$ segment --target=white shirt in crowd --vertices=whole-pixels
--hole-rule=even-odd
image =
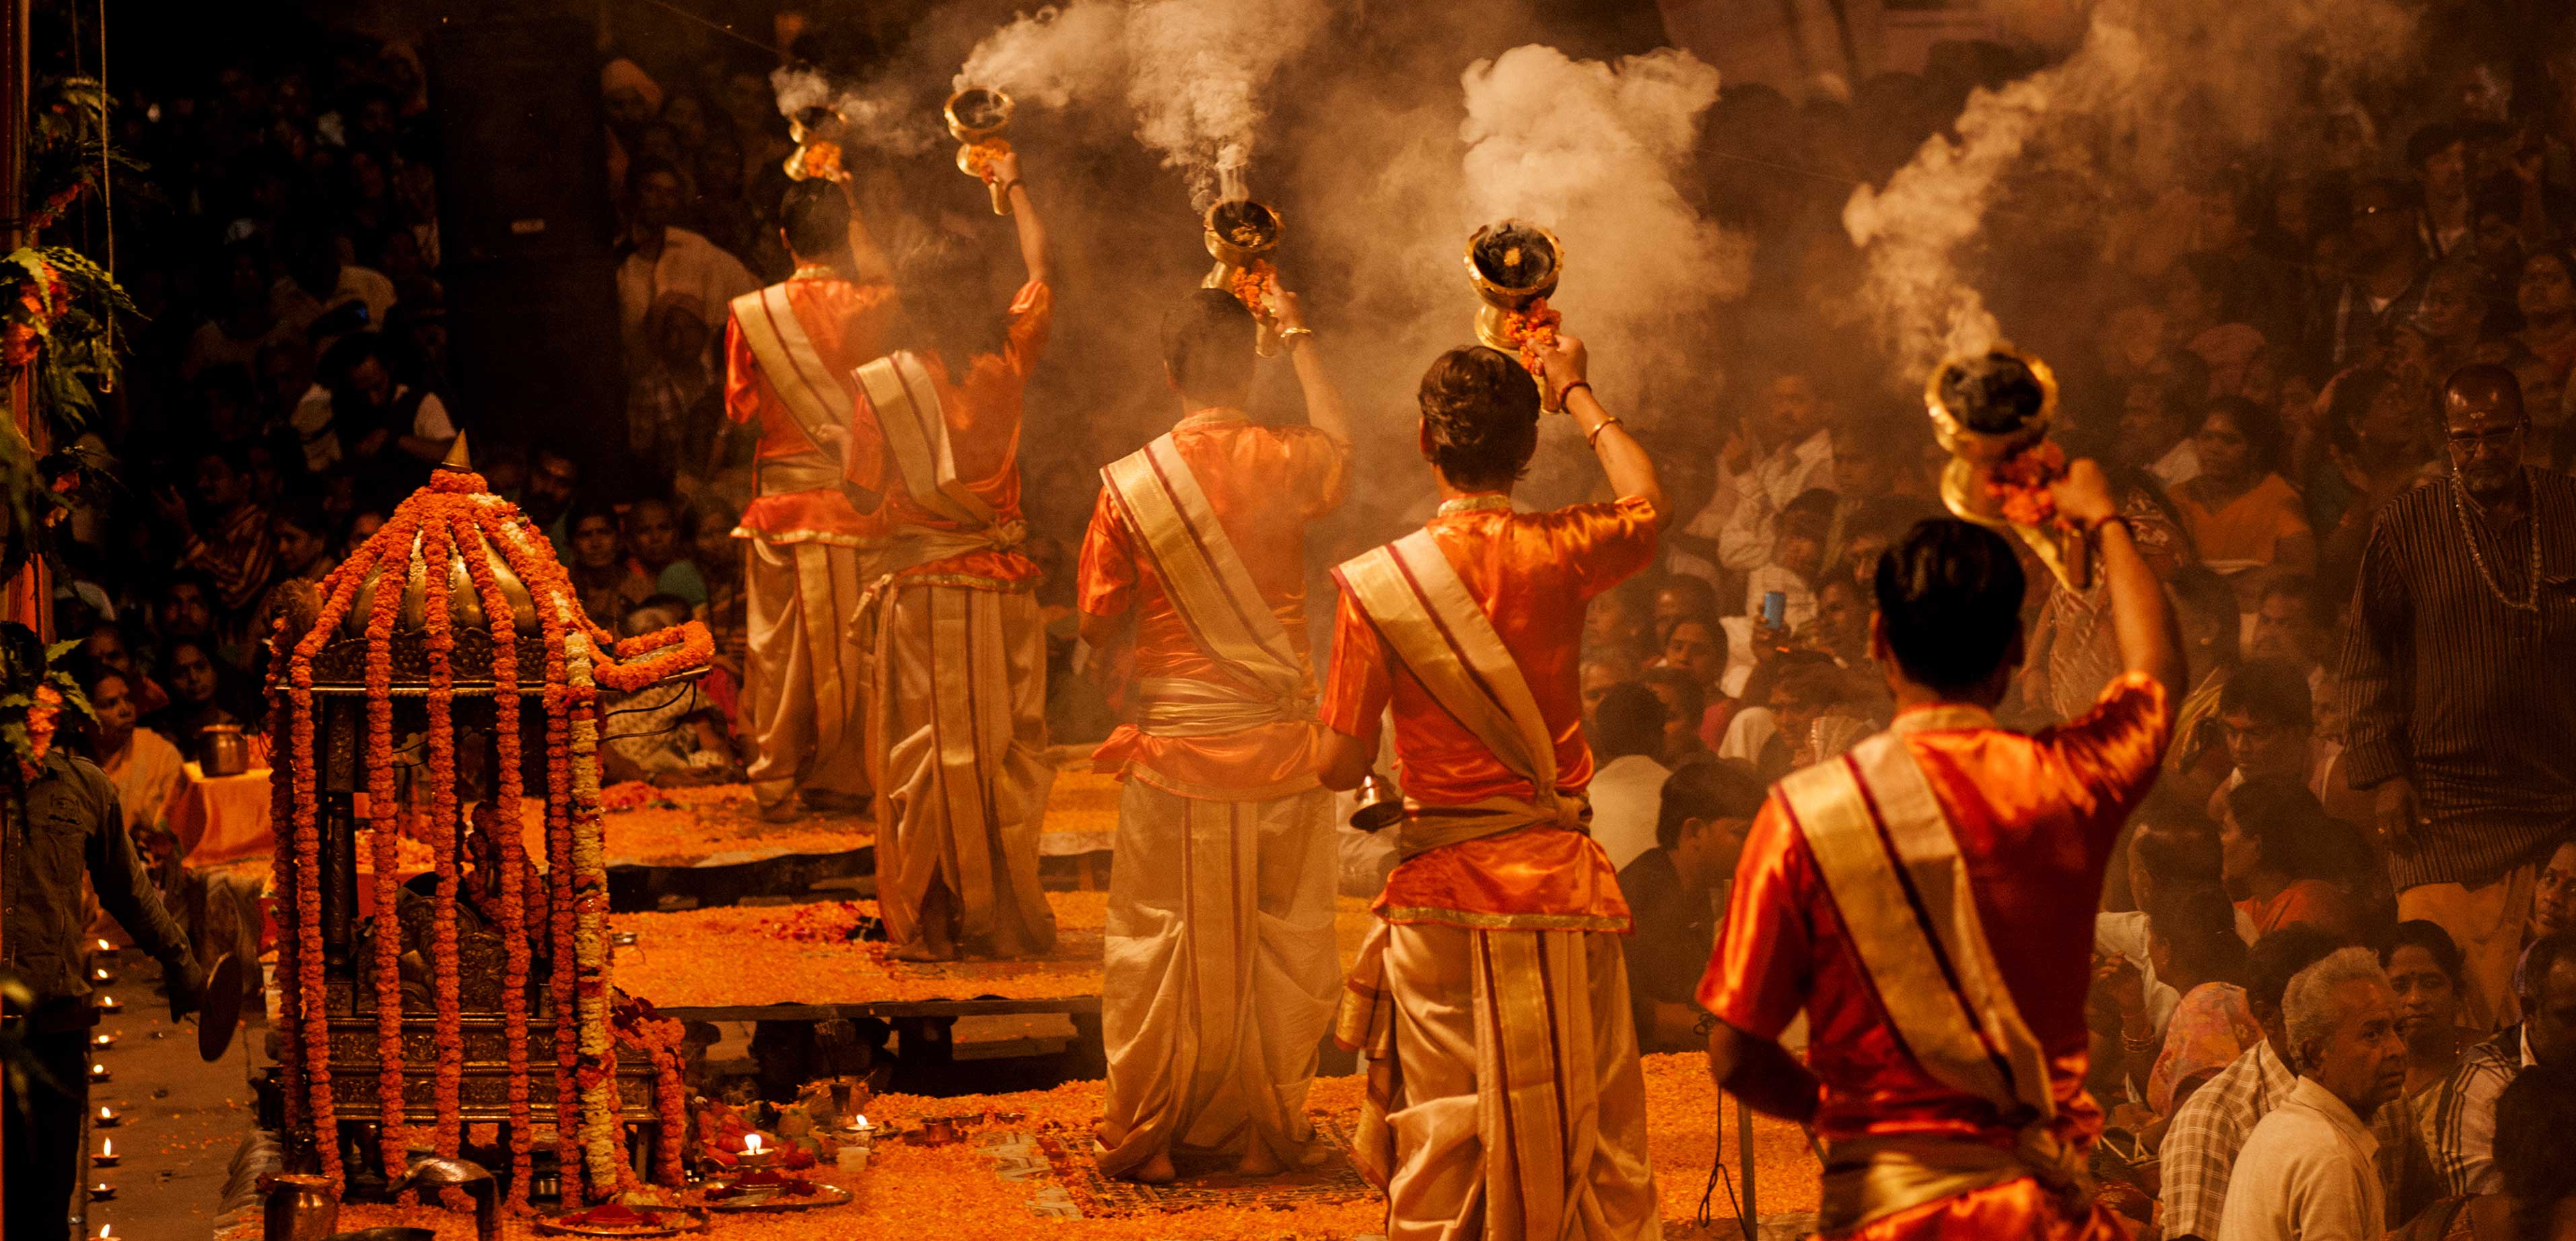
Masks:
[[[760,282],[738,259],[702,235],[681,227],[669,227],[658,259],[649,259],[640,251],[627,255],[617,270],[622,335],[631,367],[640,365],[646,353],[645,328],[653,309],[671,294],[687,297],[701,322],[709,328],[708,358],[721,341],[732,298],[761,288]]]
[[[2302,1078],[2284,1101],[2257,1124],[2236,1159],[2217,1241],[2379,1241],[2387,1232],[2383,1191],[2373,1162],[2379,1145],[2368,1126],[2340,1098],[2312,1079]]]
[[[1834,471],[1830,433],[1821,429],[1799,443],[1778,448],[1737,477],[1743,500],[1736,506],[1718,535],[1720,561],[1727,568],[1744,571],[1759,567],[1771,557],[1777,538],[1778,518],[1789,502],[1810,489],[1834,487]]]
[[[1603,847],[1614,870],[1624,868],[1630,861],[1656,845],[1662,786],[1671,773],[1651,757],[1631,754],[1614,759],[1597,767],[1588,791],[1593,813],[1589,834]]]
[[[1780,446],[1742,471],[1728,471],[1720,461],[1716,491],[1710,503],[1684,527],[1687,533],[1717,541],[1725,567],[1743,570],[1759,565],[1771,555],[1777,515],[1794,497],[1811,488],[1831,488],[1834,477],[1830,432],[1821,429],[1797,444]],[[1675,550],[1669,557],[1671,570],[1715,581],[1721,566]]]
[[[301,436],[307,469],[317,474],[341,460],[347,447],[332,424],[335,411],[331,392],[320,384],[314,384],[300,400],[289,421]],[[435,392],[424,394],[414,412],[408,434],[417,439],[432,441],[451,441],[458,433],[440,397]],[[397,405],[409,396],[409,386],[397,383],[390,400]]]
[[[2168,491],[2198,476],[2201,472],[2194,441],[2187,436],[2148,468]]]

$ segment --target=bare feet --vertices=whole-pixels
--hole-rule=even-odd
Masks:
[[[804,817],[794,799],[790,798],[761,808],[759,816],[763,822],[777,824],[794,822]]]
[[[1168,1152],[1159,1152],[1143,1164],[1132,1170],[1122,1178],[1140,1183],[1155,1185],[1168,1184],[1176,1180],[1176,1171]]]
[[[1255,1138],[1249,1144],[1237,1167],[1237,1174],[1246,1177],[1272,1177],[1283,1171],[1284,1167],[1266,1141]]]

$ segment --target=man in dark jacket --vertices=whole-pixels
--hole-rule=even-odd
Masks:
[[[197,1008],[204,985],[184,930],[168,915],[126,829],[114,788],[98,767],[57,747],[49,754],[25,793],[25,816],[0,816],[0,908],[6,911],[0,942],[8,970],[29,993],[26,1001],[9,1003],[4,1020],[32,1060],[23,1095],[13,1074],[0,1101],[0,1152],[5,1152],[5,1232],[12,1240],[63,1241],[70,1236],[70,1201],[77,1179],[88,1093],[87,1043],[97,1012],[90,1006],[84,943],[83,877],[87,876],[104,908],[162,968],[175,1019]]]

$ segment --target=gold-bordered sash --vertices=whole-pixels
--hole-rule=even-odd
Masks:
[[[1000,516],[958,478],[949,433],[935,385],[918,359],[908,351],[900,350],[857,367],[852,374],[875,412],[892,459],[912,499],[950,521],[973,527],[993,527]]]
[[[1306,682],[1305,664],[1225,532],[1195,475],[1168,433],[1101,471],[1104,483],[1142,543],[1179,615],[1201,646],[1227,674],[1286,709],[1300,696]]]
[[[783,283],[736,297],[730,303],[732,315],[758,365],[800,429],[837,471],[842,461],[840,444],[848,433],[851,400],[848,392],[840,386],[795,314]],[[835,476],[809,489],[821,490],[840,485]]]
[[[1584,797],[1558,791],[1553,735],[1509,649],[1426,528],[1353,558],[1335,572],[1392,651],[1441,706],[1476,736],[1507,769],[1531,782],[1532,799],[1498,797],[1458,806],[1421,807],[1409,802],[1397,849],[1404,856],[1540,823],[1584,831],[1590,809]]]
[[[1800,770],[1781,782],[1779,792],[1824,876],[1830,895],[1892,1024],[1917,1062],[1936,1079],[1992,1103],[2008,1118],[2048,1118],[2055,1113],[2045,1053],[2023,1019],[1994,960],[1951,829],[1928,781],[1895,732],[1883,732],[1862,742],[1842,758]]]

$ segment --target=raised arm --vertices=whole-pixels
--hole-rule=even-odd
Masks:
[[[1050,283],[1046,233],[1042,222],[1021,176],[1018,154],[1012,150],[994,158],[993,169],[996,184],[1003,186],[1008,194],[1021,251],[1030,282]]]
[[[891,283],[894,277],[892,265],[866,224],[852,179],[846,178],[837,183],[847,206],[847,233],[853,272],[858,282],[864,284]]]
[[[2060,515],[2094,531],[2097,566],[2110,592],[2115,639],[2126,671],[2147,673],[2165,684],[2176,703],[2185,691],[2184,667],[2174,615],[2159,579],[2140,553],[2125,521],[2120,521],[2117,503],[2102,470],[2092,460],[2077,460],[2051,489]]]
[[[1303,318],[1298,295],[1283,288],[1277,291],[1276,325],[1288,348],[1294,370],[1305,398],[1309,424],[1343,445],[1350,444],[1352,418],[1347,401],[1331,378],[1318,354],[1316,339]]]
[[[1540,347],[1544,375],[1565,394],[1564,403],[1599,459],[1614,493],[1621,499],[1640,498],[1654,506],[1658,528],[1672,521],[1656,472],[1642,445],[1629,433],[1622,419],[1610,414],[1598,400],[1588,382],[1588,353],[1582,340],[1566,334],[1551,346]]]

